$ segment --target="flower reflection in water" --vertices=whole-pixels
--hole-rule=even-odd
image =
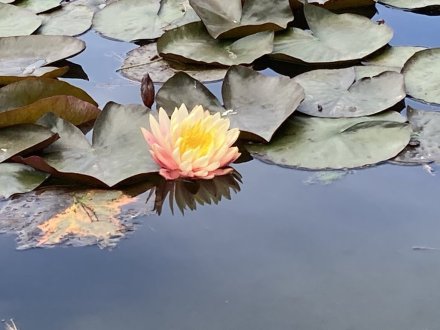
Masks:
[[[183,215],[186,210],[196,211],[198,205],[209,205],[213,204],[217,205],[223,198],[230,200],[232,196],[232,192],[237,194],[240,190],[240,184],[242,183],[241,176],[236,170],[229,174],[215,177],[210,180],[180,180],[170,181],[162,180],[156,187],[154,193],[155,198],[154,207],[155,211],[160,215],[162,213],[164,204],[168,197],[169,206],[173,214],[176,205]],[[149,199],[153,198],[150,195]]]
[[[162,213],[165,201],[168,197],[170,207],[173,214],[175,206],[183,213],[187,210],[196,210],[198,205],[217,204],[224,198],[231,199],[232,194],[240,191],[241,175],[235,171],[226,175],[216,177],[210,180],[184,180],[168,181],[158,176],[152,181],[123,190],[72,190],[47,187],[41,190],[17,196],[12,199],[0,203],[0,233],[12,233],[17,235],[18,249],[26,249],[38,247],[71,246],[83,246],[96,245],[101,248],[113,248],[130,232],[134,231],[142,219],[150,215]]]

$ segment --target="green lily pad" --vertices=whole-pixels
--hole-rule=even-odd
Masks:
[[[404,151],[397,156],[394,161],[407,164],[421,164],[435,162],[440,164],[440,113],[429,111],[418,110],[408,107],[407,112],[408,119],[414,132],[411,143],[406,147]]]
[[[376,0],[307,0],[307,3],[310,4],[318,5],[330,10],[338,10],[350,8],[363,7],[374,5]],[[301,8],[305,2],[305,0],[290,0],[290,5],[291,3],[292,8],[297,9]]]
[[[400,73],[401,69],[397,67],[390,67],[371,65],[361,65],[359,66],[355,66],[353,67],[355,71],[355,79],[356,81],[360,80],[364,78],[372,78],[386,72],[390,71],[398,73]]]
[[[41,18],[36,15],[30,11],[8,4],[0,3],[0,37],[21,36],[25,36],[31,34],[39,28],[42,22]]]
[[[3,77],[11,77],[38,76],[41,69],[45,66],[63,59],[71,57],[81,52],[85,49],[85,43],[77,38],[65,36],[49,36],[34,35],[30,36],[0,38],[0,80]]]
[[[230,119],[232,127],[238,127],[241,131],[256,135],[262,138],[267,142],[270,141],[274,133],[281,125],[298,107],[304,98],[304,89],[292,79],[283,76],[277,77],[271,77],[265,76],[251,69],[241,66],[235,66],[230,69],[226,75],[222,89],[222,94],[225,108],[229,110],[226,115]]]
[[[364,65],[368,65],[381,66],[389,68],[396,68],[393,71],[401,70],[406,62],[416,53],[427,48],[422,47],[400,46],[388,46],[384,51],[379,54],[374,55],[365,59],[362,63]]]
[[[304,97],[303,89],[291,79],[284,77],[273,77],[265,76],[251,69],[240,66],[232,66],[227,73],[223,85],[222,92],[225,109],[217,99],[203,84],[184,73],[179,73],[165,83],[156,95],[157,106],[165,109],[169,114],[183,103],[190,109],[197,105],[201,105],[213,113],[220,112],[231,121],[231,127],[239,128],[244,138],[268,142],[278,128],[295,110]]]
[[[0,0],[0,4],[1,3],[9,4],[14,2],[16,0]]]
[[[46,67],[39,67],[32,70],[32,76],[30,76],[27,74],[20,74],[16,76],[0,76],[0,86],[8,85],[9,84],[32,77],[55,78],[61,77],[69,71],[69,66],[59,67],[54,67],[48,66]]]
[[[59,138],[57,135],[46,128],[38,125],[18,125],[5,128],[0,128],[0,163],[5,161],[18,154],[22,154],[41,149],[49,145]]]
[[[55,113],[77,125],[85,123],[95,119],[100,112],[95,101],[84,91],[65,82],[46,78],[28,78],[8,85],[0,89],[0,127],[23,123],[33,123],[45,113],[50,112]]]
[[[219,0],[190,0],[191,5],[202,20],[212,38],[237,38],[264,31],[277,31],[285,29],[288,23],[293,20],[293,14],[288,0],[246,0],[242,6],[242,0],[231,0],[227,1]]]
[[[345,117],[360,117],[374,114],[389,109],[404,99],[406,95],[403,77],[400,73],[394,72],[385,72],[371,78],[363,78],[356,81],[356,74],[354,66],[345,69],[325,70],[313,70],[297,76],[293,79],[303,87],[306,95],[303,103],[299,106],[298,111],[310,115],[318,117],[330,117],[334,118]]]
[[[128,105],[124,106],[111,102],[106,105],[95,123],[93,133],[92,146],[81,131],[70,123],[59,118],[52,114],[48,114],[38,121],[39,124],[47,127],[59,134],[60,139],[47,148],[41,157],[35,156],[20,160],[36,168],[58,176],[70,178],[76,180],[81,180],[104,186],[112,187],[129,179],[134,179],[138,177],[158,171],[158,167],[151,157],[148,146],[142,135],[140,127],[149,127],[148,117],[149,109],[139,105]]]
[[[387,5],[399,8],[414,10],[415,9],[422,9],[430,7],[440,7],[440,1],[438,0],[384,0],[378,0],[378,2]]]
[[[43,20],[42,26],[38,29],[37,33],[44,35],[54,35],[75,36],[83,33],[90,29],[94,13],[92,9],[86,6],[74,5],[68,4],[62,6],[60,9],[39,15]]]
[[[407,93],[412,97],[428,103],[435,103],[440,104],[440,48],[434,48],[432,49],[428,49],[418,52],[407,61],[402,72],[405,78],[405,84]]]
[[[282,33],[276,35],[274,42],[274,50],[270,56],[278,60],[314,64],[339,63],[355,61],[363,58],[371,54],[387,44],[391,39],[393,35],[392,29],[385,24],[378,24],[362,16],[351,14],[335,14],[323,8],[311,5],[304,5],[304,11],[305,17],[310,28],[310,31],[306,31],[296,28],[291,28]]]
[[[273,48],[273,40],[274,36],[273,32],[261,32],[236,40],[216,40],[211,37],[202,23],[194,22],[166,32],[157,42],[157,49],[160,55],[166,59],[188,63],[207,64],[212,65],[229,66],[243,64],[250,64],[259,57],[271,53]]]
[[[137,81],[141,81],[144,75],[148,73],[153,81],[162,83],[166,81],[179,71],[184,71],[192,77],[201,81],[214,81],[223,79],[227,70],[223,68],[216,68],[200,65],[183,64],[178,62],[168,61],[160,57],[157,52],[157,47],[156,43],[151,43],[132,50],[128,54],[119,70],[123,76],[131,80]]]
[[[382,162],[394,157],[405,148],[410,140],[411,128],[405,123],[406,119],[397,112],[389,112],[367,117],[334,119],[330,118],[320,118],[297,115],[287,120],[277,135],[268,145],[251,145],[246,147],[253,156],[266,162],[286,167],[310,169],[317,170],[355,168]]]
[[[93,22],[94,29],[103,35],[110,38],[125,41],[130,41],[146,39],[154,39],[158,38],[168,29],[199,20],[197,16],[189,5],[187,0],[169,0],[165,1],[155,0],[146,1],[142,0],[120,0],[109,4],[100,11],[96,13]]]
[[[40,13],[45,12],[58,7],[59,5],[60,7],[61,0],[19,0],[14,4],[17,6],[27,9],[36,13]]]
[[[0,197],[7,198],[15,194],[28,192],[33,190],[42,184],[49,176],[49,174],[38,171],[29,166],[21,164],[9,163],[0,163]]]

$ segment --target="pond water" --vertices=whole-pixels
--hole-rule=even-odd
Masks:
[[[440,225],[438,197],[440,193],[439,177],[430,174],[422,168],[385,165],[351,172],[330,184],[315,173],[271,166],[255,161],[233,166],[243,175],[241,191],[215,205],[199,206],[197,210],[183,215],[165,208],[161,216],[153,215],[141,218],[137,230],[111,250],[94,247],[17,250],[13,235],[0,235],[0,319],[14,318],[23,330],[61,329],[66,330],[142,330],[146,329],[181,330],[269,330],[440,330]],[[69,80],[74,84],[85,89],[102,105],[111,100],[121,103],[140,103],[139,86],[121,78],[115,71],[120,65],[119,57],[136,46],[107,40],[91,32],[82,37],[87,43],[87,51],[72,60],[81,64],[91,81]],[[392,44],[440,47],[440,18],[392,10],[379,5],[375,19],[383,19],[396,31]],[[218,94],[219,84],[211,84],[210,88]],[[429,109],[435,108],[408,101],[413,105]],[[414,247],[428,247],[434,249],[421,250]]]

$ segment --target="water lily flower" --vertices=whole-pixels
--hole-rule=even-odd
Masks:
[[[212,179],[213,177],[230,173],[234,169],[226,167],[240,156],[238,148],[233,146],[239,135],[239,129],[230,129],[229,119],[221,117],[220,112],[212,115],[201,106],[196,106],[190,113],[183,103],[180,108],[176,108],[170,119],[163,108],[159,109],[158,121],[154,116],[150,115],[150,131],[142,127],[142,132],[150,148],[151,155],[160,167],[160,174],[168,180],[173,180],[179,178]]]

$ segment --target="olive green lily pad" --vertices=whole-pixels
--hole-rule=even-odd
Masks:
[[[131,80],[137,81],[141,81],[144,75],[148,73],[154,82],[164,82],[171,78],[176,73],[180,71],[184,71],[192,77],[201,81],[214,81],[223,79],[227,70],[223,68],[216,68],[200,65],[183,64],[178,62],[168,61],[160,57],[157,52],[157,47],[156,43],[151,43],[132,50],[128,54],[119,70],[123,76]]]
[[[90,29],[94,13],[92,9],[86,6],[74,5],[68,4],[62,6],[60,9],[39,15],[43,20],[42,26],[38,29],[37,33],[44,35],[54,35],[75,36],[83,33]]]
[[[179,73],[165,83],[158,92],[156,97],[157,107],[163,107],[169,114],[183,103],[190,109],[197,105],[201,105],[212,113],[221,112],[222,116],[230,119],[231,127],[239,128],[244,138],[268,142],[278,128],[295,110],[304,97],[303,89],[291,79],[284,77],[271,77],[263,75],[251,69],[241,66],[233,66],[228,70],[223,85],[222,92],[225,108],[203,84],[184,73]]]
[[[378,2],[387,5],[399,8],[414,10],[415,9],[422,9],[430,7],[440,7],[440,1],[438,0],[378,0]]]
[[[306,95],[303,103],[299,106],[298,111],[312,116],[337,118],[342,117],[360,117],[374,114],[389,109],[404,99],[406,95],[403,77],[400,73],[394,72],[385,72],[371,78],[363,78],[356,81],[356,74],[354,66],[350,68],[329,70],[326,69],[310,71],[295,77],[294,80],[303,87]]]
[[[5,128],[0,128],[0,163],[3,162],[16,155],[38,150],[44,148],[58,139],[57,135],[46,128],[38,125],[17,125]]]
[[[38,171],[29,166],[21,164],[9,163],[0,163],[0,197],[7,198],[15,194],[23,193],[28,192],[33,190],[42,184],[49,176],[49,174]]]
[[[71,57],[81,52],[85,49],[85,43],[77,38],[66,36],[51,36],[34,35],[28,36],[0,38],[0,77],[9,77],[16,76],[20,77],[27,76],[38,76],[40,69],[47,65],[63,59]]]
[[[40,13],[45,12],[58,7],[59,5],[60,7],[61,0],[19,0],[14,4],[17,6],[27,9],[36,13]]]
[[[390,67],[374,65],[362,65],[358,66],[354,66],[355,74],[356,78],[355,79],[356,81],[360,80],[364,78],[371,78],[379,75],[388,71],[397,72],[395,73],[400,73],[401,69],[397,67]]]
[[[370,20],[365,17],[353,14],[335,14],[323,8],[311,5],[304,5],[304,13],[311,31],[306,31],[296,28],[291,28],[282,33],[277,34],[274,40],[274,50],[270,56],[278,60],[314,64],[339,63],[354,61],[361,59],[371,54],[386,45],[391,39],[393,35],[392,29],[385,24],[378,24]]]
[[[421,50],[411,57],[406,63],[402,71],[405,78],[405,84],[407,93],[412,97],[428,103],[435,103],[440,104],[440,48]]]
[[[28,78],[8,85],[0,89],[0,127],[23,123],[33,123],[46,112],[53,112],[77,125],[85,123],[95,119],[100,112],[95,101],[84,91],[65,82],[46,78]]]
[[[310,117],[302,115],[296,115],[292,118],[288,119],[274,139],[267,145],[251,145],[246,147],[253,156],[263,161],[285,167],[300,168],[316,170],[355,168],[382,162],[394,157],[405,148],[410,140],[411,128],[405,123],[406,119],[397,112],[389,112],[373,116],[354,118],[338,118],[340,119]]]
[[[243,64],[250,64],[259,57],[271,53],[273,48],[273,40],[274,36],[273,32],[261,32],[235,40],[216,40],[211,37],[204,26],[202,22],[194,22],[166,32],[157,42],[157,49],[160,55],[166,59],[188,63],[207,64],[212,65],[229,66]]]
[[[47,127],[59,134],[60,139],[44,150],[42,158],[35,156],[20,160],[36,168],[60,176],[94,183],[110,187],[114,186],[124,181],[155,172],[159,169],[156,163],[152,160],[148,146],[141,133],[141,127],[149,127],[148,115],[149,109],[139,105],[128,105],[124,106],[111,102],[106,105],[95,123],[93,133],[92,146],[81,131],[70,123],[59,118],[52,114],[48,114],[38,121],[39,124]]]
[[[407,110],[407,116],[414,133],[410,144],[406,147],[404,151],[397,156],[394,161],[407,164],[421,164],[433,162],[440,163],[440,113],[437,112],[418,110],[408,107]]]
[[[21,36],[25,36],[31,34],[39,28],[43,20],[30,11],[8,4],[0,3],[0,37]]]
[[[242,0],[231,0],[227,1],[219,0],[190,0],[191,5],[202,20],[212,38],[234,38],[241,37],[263,31],[278,31],[286,28],[288,23],[293,20],[293,14],[288,0],[246,0],[242,6]]]
[[[120,0],[109,4],[100,11],[96,13],[93,22],[94,29],[103,35],[110,38],[125,41],[130,41],[146,39],[155,39],[161,36],[165,30],[170,29],[191,22],[200,20],[189,5],[187,0],[168,0],[164,1],[158,0],[151,0],[147,1],[141,0]]]

